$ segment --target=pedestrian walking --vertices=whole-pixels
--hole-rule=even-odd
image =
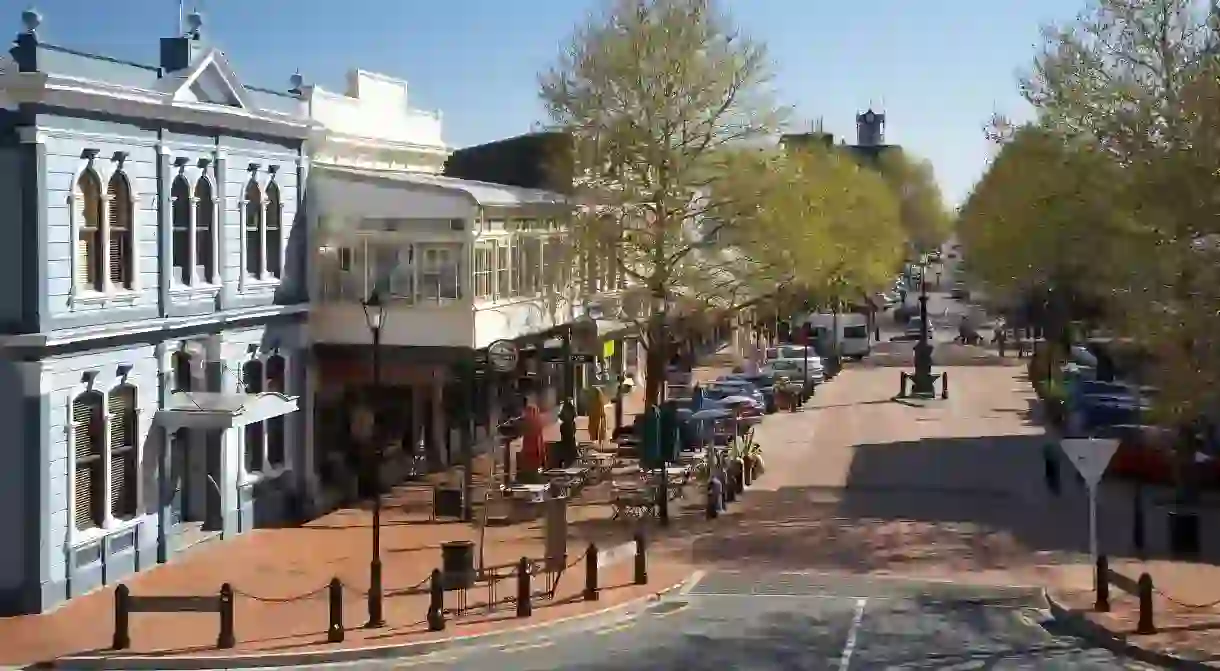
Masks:
[[[600,387],[594,387],[590,390],[587,431],[591,441],[600,446],[606,441],[606,418],[605,407],[608,401],[604,390]]]

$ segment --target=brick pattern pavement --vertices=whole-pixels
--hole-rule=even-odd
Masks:
[[[602,599],[592,604],[578,599],[584,580],[583,563],[570,569],[560,578],[553,601],[536,605],[531,620],[517,620],[508,605],[493,613],[474,613],[451,623],[447,631],[435,634],[426,631],[427,595],[405,592],[423,583],[440,562],[440,543],[467,539],[478,543],[478,530],[471,524],[430,520],[432,483],[461,480],[453,471],[397,487],[383,498],[382,537],[386,628],[364,630],[371,541],[371,505],[340,509],[297,528],[261,529],[226,542],[204,545],[170,564],[132,576],[125,582],[136,596],[213,594],[225,580],[235,587],[236,653],[265,653],[395,644],[485,633],[585,614],[648,595],[675,583],[691,573],[689,565],[660,553],[649,565],[649,585],[633,586],[631,561],[601,570]],[[72,655],[108,654],[113,630],[113,586],[72,600],[50,614],[0,619],[0,665],[24,665]],[[123,654],[227,654],[214,650],[218,618],[207,614],[133,614],[131,624],[132,648]],[[569,507],[569,556],[574,558],[595,541],[602,550],[630,539],[636,528],[610,519],[611,511],[596,487]],[[485,528],[484,566],[544,556],[542,521]],[[324,644],[328,613],[326,585],[335,576],[344,583],[345,643]],[[482,490],[491,480],[491,455],[476,459],[476,502],[482,502]],[[643,410],[643,384],[623,401],[625,422]],[[713,379],[727,370],[723,366],[696,370],[696,380]],[[558,425],[547,426],[547,439],[558,439]],[[586,419],[579,418],[577,430],[585,431]],[[472,602],[487,598],[472,592]],[[513,590],[511,582],[499,588]]]

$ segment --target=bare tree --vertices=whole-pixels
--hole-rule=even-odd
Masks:
[[[728,206],[711,192],[717,180],[732,179],[733,153],[742,146],[774,136],[784,118],[770,96],[771,72],[765,47],[739,32],[727,14],[712,0],[614,0],[579,27],[555,66],[540,77],[541,95],[553,126],[571,133],[574,140],[574,195],[580,205],[572,223],[573,244],[592,253],[584,256],[614,265],[614,276],[645,291],[654,313],[682,293],[694,266],[708,265],[720,230],[733,225],[733,219],[720,215]],[[644,340],[647,351],[647,399],[657,400],[665,367],[662,323],[652,318]]]

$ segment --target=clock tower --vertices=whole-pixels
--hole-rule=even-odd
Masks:
[[[856,116],[857,131],[857,147],[870,147],[883,146],[885,142],[885,114],[875,112],[870,108],[865,112]]]

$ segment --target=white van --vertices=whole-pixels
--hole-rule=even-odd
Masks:
[[[855,313],[821,313],[809,315],[808,322],[815,339],[820,340],[828,335],[832,329],[837,328],[836,338],[838,351],[841,356],[857,359],[862,359],[871,353],[871,336],[866,315]]]

